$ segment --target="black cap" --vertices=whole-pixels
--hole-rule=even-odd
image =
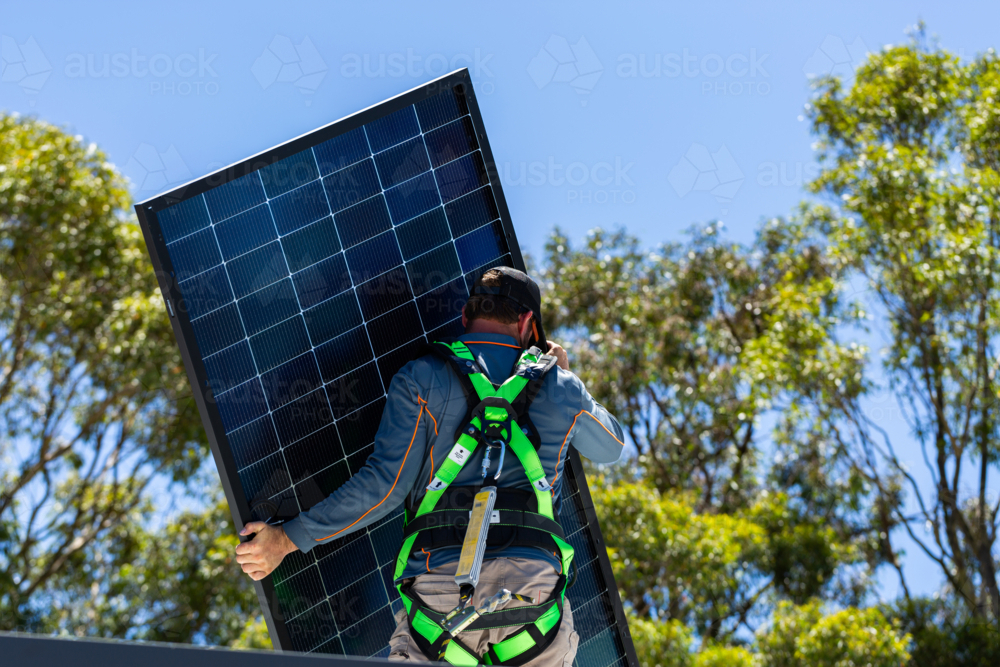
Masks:
[[[542,324],[540,290],[536,282],[524,272],[505,266],[497,266],[489,270],[500,272],[499,286],[485,286],[481,284],[482,276],[473,284],[472,295],[492,295],[507,298],[517,305],[522,312],[530,311],[534,313],[533,330],[537,345],[543,353],[547,351],[547,344]]]

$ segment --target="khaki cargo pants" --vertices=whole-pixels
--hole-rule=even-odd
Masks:
[[[544,601],[550,596],[559,576],[550,563],[541,560],[518,558],[494,558],[484,562],[473,602],[477,606],[501,588],[507,588],[513,592]],[[429,607],[438,612],[448,612],[457,605],[459,590],[453,579],[457,564],[453,562],[417,576],[412,587]],[[570,667],[577,653],[578,635],[574,630],[572,614],[568,598],[564,603],[563,616],[556,637],[543,653],[527,663],[523,667]],[[396,615],[397,627],[390,640],[389,661],[431,662],[429,658],[423,655],[412,636],[404,609]],[[488,644],[494,644],[519,631],[520,627],[463,632],[459,636],[463,643],[481,655],[488,651]],[[504,609],[509,609],[528,604],[513,600]]]

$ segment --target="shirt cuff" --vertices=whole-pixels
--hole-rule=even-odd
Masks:
[[[281,525],[286,534],[296,547],[304,553],[307,553],[318,544],[307,532],[299,517],[297,517]]]

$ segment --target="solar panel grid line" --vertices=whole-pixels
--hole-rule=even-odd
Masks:
[[[284,516],[312,507],[361,469],[370,452],[391,376],[427,339],[460,333],[460,309],[476,276],[493,264],[523,267],[503,198],[466,70],[384,104],[305,136],[204,179],[136,207],[156,267],[171,267],[169,281],[158,271],[164,295],[185,308],[174,324],[189,374],[206,390],[196,396],[237,525],[274,511]],[[402,515],[399,509],[353,534],[289,556],[272,576],[256,585],[276,645],[306,651],[387,655],[386,639],[395,625],[393,613],[401,608],[392,580],[392,567],[401,537]],[[597,529],[585,515],[572,474],[566,475],[564,504],[583,572],[579,588],[568,592],[583,610],[602,609],[579,596],[608,594],[604,564],[590,547]],[[360,605],[349,614],[338,605],[350,590]],[[344,561],[348,548],[368,555]],[[604,621],[595,614],[590,629],[597,630]]]

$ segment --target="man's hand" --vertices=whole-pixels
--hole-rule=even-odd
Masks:
[[[551,341],[548,341],[548,349],[547,354],[555,356],[557,359],[557,365],[564,370],[569,370],[568,355],[564,348],[560,345]]]
[[[239,535],[257,535],[251,541],[242,543],[236,547],[237,561],[241,566],[243,571],[256,581],[260,580],[269,575],[282,561],[285,556],[298,549],[281,527],[275,527],[263,522],[249,522]]]

